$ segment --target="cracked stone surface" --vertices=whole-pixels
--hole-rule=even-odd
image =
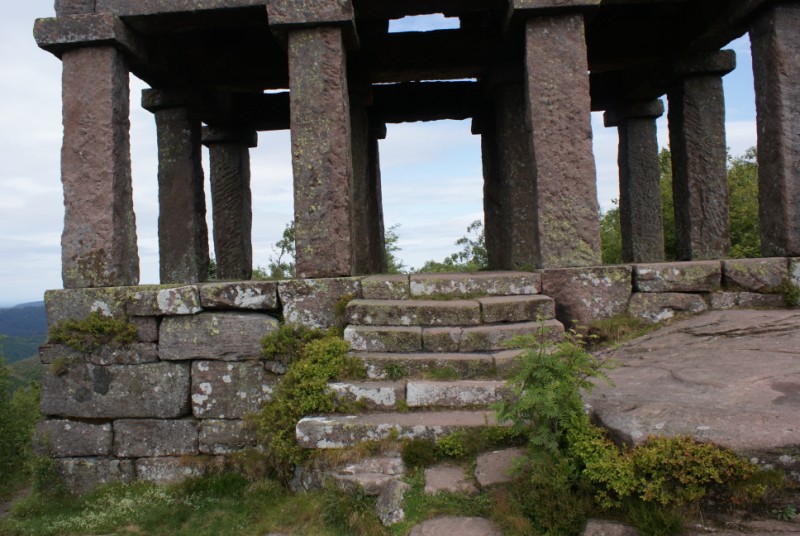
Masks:
[[[741,454],[779,467],[800,479],[800,422],[797,417],[800,410],[800,310],[731,310],[710,312],[679,322],[634,341],[615,351],[606,351],[604,355],[620,361],[622,365],[610,374],[616,386],[599,385],[586,399],[599,421],[619,439],[632,443],[641,443],[650,435],[660,434],[669,435],[687,434],[701,440],[708,440],[731,448]]]
[[[502,532],[498,526],[491,521],[487,519],[475,517],[438,517],[424,522],[416,526],[409,532],[409,536],[450,536],[454,535],[463,536],[501,536]]]

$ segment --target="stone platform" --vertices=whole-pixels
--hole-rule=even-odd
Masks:
[[[621,366],[610,374],[615,387],[601,385],[587,399],[596,418],[615,438],[628,443],[640,443],[650,435],[663,434],[669,435],[684,434],[730,447],[738,453],[783,470],[800,481],[800,311],[796,310],[745,310],[715,311],[680,321],[602,355],[620,361]]]

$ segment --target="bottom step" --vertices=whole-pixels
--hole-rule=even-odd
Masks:
[[[398,439],[413,438],[423,438],[433,440],[461,429],[497,425],[494,411],[446,411],[444,412],[383,413],[348,416],[335,415],[303,418],[296,426],[296,435],[299,445],[305,448],[330,449],[347,448],[368,440],[378,441],[395,435]]]

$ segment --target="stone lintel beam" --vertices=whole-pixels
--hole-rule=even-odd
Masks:
[[[159,250],[161,283],[193,283],[207,280],[209,258],[203,171],[201,160],[201,120],[195,107],[196,101],[191,92],[167,90],[150,89],[143,91],[143,105],[155,115],[157,131],[159,164],[158,174],[159,194]],[[181,94],[187,96],[186,102],[180,99]]]
[[[736,66],[736,55],[734,50],[721,50],[709,53],[697,55],[693,57],[680,60],[675,62],[672,67],[671,71],[674,77],[683,77],[695,75],[706,75],[715,74],[720,76],[724,76],[734,70]]]
[[[60,17],[74,15],[90,14],[95,12],[95,0],[55,0],[55,11],[57,16]]]
[[[533,17],[527,20],[525,33],[527,110],[526,117],[531,148],[531,161],[536,182],[537,232],[537,268],[549,268],[597,265],[600,261],[600,245],[595,161],[593,155],[587,53],[583,15],[579,13]]]
[[[83,2],[93,4],[97,12],[112,12],[118,16],[140,16],[156,14],[205,11],[213,11],[258,6],[264,6],[267,0],[171,0],[167,2],[162,0],[56,0],[60,2]]]
[[[90,46],[112,45],[127,55],[135,59],[137,63],[146,63],[147,57],[144,47],[137,35],[132,31],[117,17],[109,13],[102,14],[84,14],[61,16],[54,18],[37,19],[34,26],[34,37],[39,47],[61,58],[65,50]]]
[[[520,30],[527,18],[554,14],[581,13],[597,8],[600,4],[602,0],[509,0],[506,16],[505,26],[506,32],[515,31]]]
[[[623,103],[616,108],[605,113],[605,126],[618,127],[619,141],[618,158],[620,199],[619,203],[623,262],[658,262],[664,259],[664,250],[662,214],[656,121],[664,112],[663,101],[658,100]]]
[[[372,108],[374,114],[386,123],[396,123],[416,121],[430,121],[444,119],[464,120],[473,116],[480,101],[480,86],[474,82],[412,82],[398,84],[374,86],[373,91],[374,101]]]
[[[654,100],[625,102],[618,105],[604,113],[604,127],[617,127],[623,122],[632,118],[651,119],[655,119],[662,116],[665,111],[663,102],[659,99]]]
[[[202,141],[209,148],[210,164],[210,181],[212,202],[213,236],[217,267],[217,278],[223,280],[249,280],[252,276],[252,198],[250,184],[250,161],[249,148],[257,145],[257,132],[250,130],[219,127],[212,128],[206,127],[203,131]]]
[[[800,256],[800,25],[800,4],[794,2],[774,6],[766,11],[754,24],[750,31],[755,85],[758,137],[759,191],[759,213],[762,253],[768,256]]]
[[[335,277],[353,275],[355,269],[353,248],[361,246],[353,243],[353,156],[351,136],[351,119],[346,70],[346,53],[341,28],[327,27],[293,29],[288,34],[288,51],[290,79],[292,158],[294,182],[294,207],[296,230],[296,262],[297,276],[303,278]]]
[[[489,68],[480,82],[481,88],[484,95],[490,98],[495,90],[499,87],[509,85],[517,85],[525,83],[525,73],[523,65],[516,63],[496,63]]]
[[[287,42],[287,31],[294,28],[329,26],[342,27],[344,41],[349,49],[358,49],[358,37],[355,24],[355,14],[351,0],[267,0],[268,23],[278,38],[285,43]]]
[[[62,276],[64,288],[108,287],[136,285],[139,279],[138,255],[132,193],[129,128],[129,72],[125,60],[117,48],[97,46],[65,51],[62,60],[63,72],[62,85],[64,139],[61,156],[61,175],[64,192],[65,213],[62,240]]]

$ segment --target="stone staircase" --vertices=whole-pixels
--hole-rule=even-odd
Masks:
[[[331,387],[340,399],[353,403],[361,412],[353,415],[308,416],[297,424],[297,440],[306,448],[330,449],[347,448],[366,440],[419,437],[434,439],[460,429],[491,425],[496,422],[490,406],[504,395],[507,376],[519,351],[507,349],[505,343],[515,336],[542,332],[548,341],[557,341],[563,336],[564,326],[554,318],[554,300],[539,293],[541,287],[538,274],[518,272],[475,274],[442,274],[403,276],[373,276],[362,281],[364,299],[351,300],[346,309],[347,326],[344,333],[354,355],[364,362],[367,372],[366,381],[332,383]]]

